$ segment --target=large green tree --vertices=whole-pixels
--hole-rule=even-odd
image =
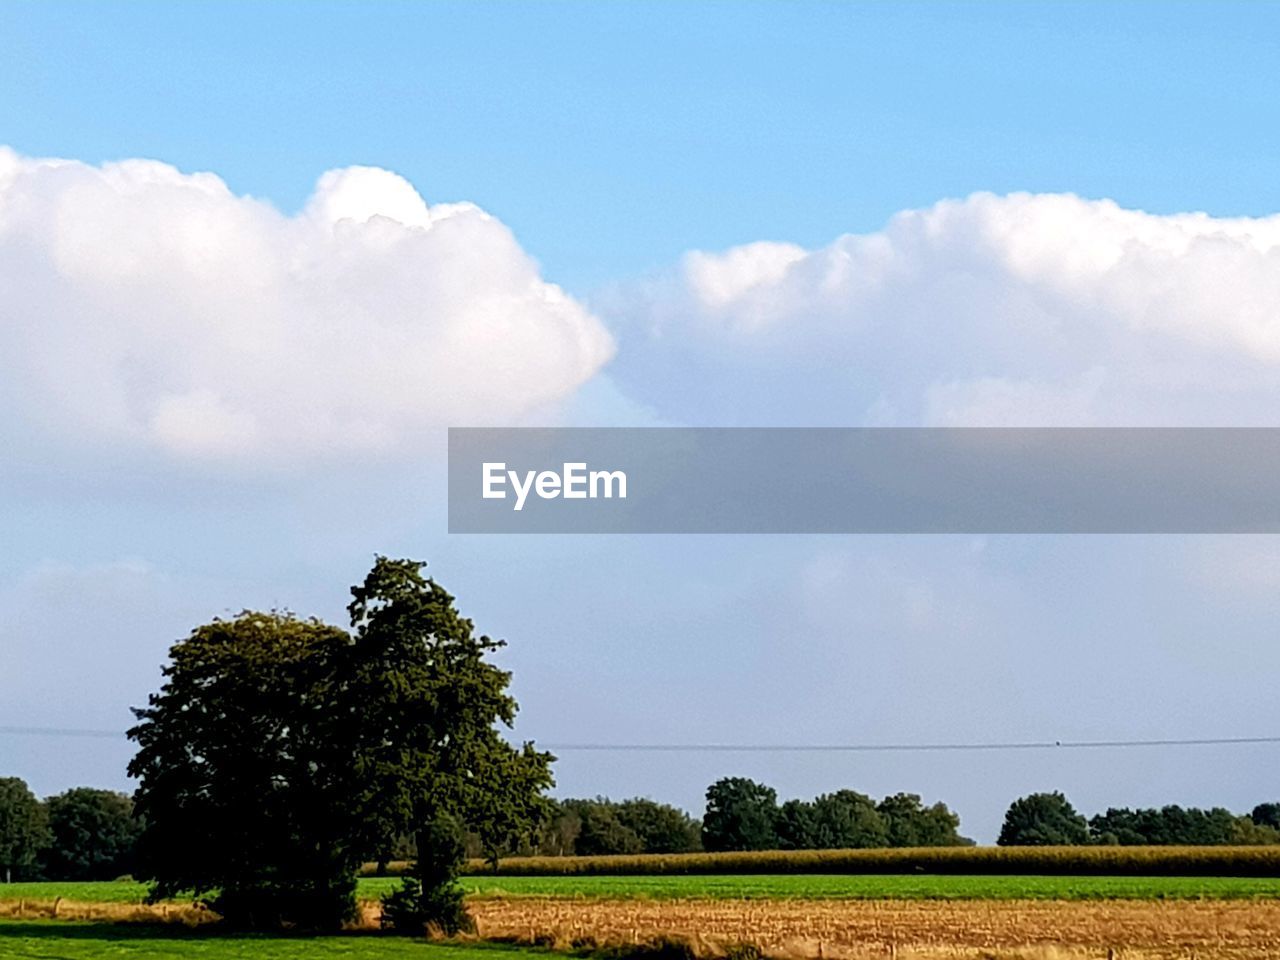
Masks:
[[[24,781],[16,777],[0,778],[0,868],[3,872],[5,882],[30,877],[47,837],[46,815],[43,807]]]
[[[453,879],[465,829],[473,830],[492,850],[511,839],[526,823],[531,831],[542,793],[552,784],[551,756],[526,743],[516,748],[501,735],[501,727],[512,727],[518,706],[508,690],[511,676],[489,660],[504,643],[475,633],[473,623],[457,611],[452,594],[422,573],[424,563],[379,557],[363,584],[353,588],[349,608],[354,636],[348,677],[360,714],[351,727],[359,793],[351,813],[369,831],[368,842],[372,847],[407,833],[416,836],[419,861],[405,889],[388,905],[387,918],[400,929],[420,930],[429,923],[449,932],[467,925]]]
[[[462,855],[462,832],[470,830],[496,851],[534,827],[550,780],[551,755],[506,742],[499,729],[512,724],[517,706],[507,689],[511,677],[488,660],[502,643],[476,634],[443,588],[422,574],[422,563],[379,557],[365,581],[352,589],[352,632],[287,614],[249,612],[200,627],[172,648],[161,692],[152,696],[130,735],[140,746],[129,772],[140,780],[135,800],[146,826],[139,844],[139,877],[153,881],[152,896],[215,894],[214,906],[227,917],[246,924],[334,928],[353,915],[355,872],[362,861],[382,859],[409,835],[415,838],[419,864],[409,886],[389,905],[388,918],[418,932],[429,922],[453,930],[466,923],[453,877]]]
[[[282,613],[248,612],[201,626],[172,647],[161,690],[136,714],[139,722],[129,733],[140,747],[128,770],[139,782],[134,802],[146,825],[138,846],[137,877],[153,882],[152,897],[163,898],[185,893],[207,897],[230,922],[250,926],[294,925],[333,929],[354,914],[354,876],[367,851],[362,827],[351,810],[357,797],[356,760],[350,749],[348,726],[359,721],[359,704],[350,697],[346,677],[351,637],[340,628]]]
[[[732,777],[721,779],[709,787],[706,795],[707,803],[702,832],[703,846],[709,851],[758,850],[776,849],[779,845],[777,823],[779,814],[776,791],[772,788],[749,779]]]
[[[1085,845],[1089,840],[1088,824],[1061,792],[1031,794],[1014,801],[1008,809],[997,843],[1004,846]]]

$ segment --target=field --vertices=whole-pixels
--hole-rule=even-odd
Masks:
[[[789,875],[664,876],[466,877],[461,882],[473,898],[556,898],[624,900],[638,899],[843,900],[1089,900],[1280,899],[1280,878],[1224,877],[1178,877],[891,875]],[[57,898],[82,903],[141,904],[146,892],[145,885],[124,881],[96,883],[30,883],[0,884],[0,901],[51,901]],[[399,884],[396,878],[362,878],[358,896],[372,900]]]
[[[448,946],[397,938],[362,936],[313,938],[205,936],[179,932],[174,929],[105,924],[80,924],[54,921],[18,922],[0,920],[0,958],[23,958],[27,960],[99,960],[122,957],[144,960],[231,960],[250,956],[262,960],[327,960],[523,960],[531,960],[541,952],[498,945]]]
[[[545,947],[620,960],[656,943],[681,944],[701,958],[742,957],[736,950],[745,943],[781,960],[1103,960],[1268,960],[1280,956],[1280,877],[857,874],[705,875],[675,873],[663,875],[469,876],[463,880],[483,944],[443,945],[365,934],[311,939],[224,936],[204,925],[210,915],[180,904],[143,907],[144,885],[130,882],[1,885],[0,957],[70,960],[119,956],[146,958],[208,957],[316,958],[458,960],[532,960],[548,956]],[[396,877],[364,877],[359,884],[360,897],[369,902],[398,883]],[[363,922],[366,932],[376,928],[376,905],[367,902]],[[679,951],[669,950],[650,960],[689,960]]]
[[[498,873],[513,876],[595,876],[682,875],[721,876],[731,874],[911,874],[1111,876],[1280,876],[1280,846],[1130,846],[988,847],[890,848],[600,856],[507,858],[500,862]],[[472,860],[466,871],[477,876],[490,871],[484,862]]]

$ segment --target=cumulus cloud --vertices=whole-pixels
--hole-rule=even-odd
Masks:
[[[428,205],[406,180],[383,169],[356,167],[325,173],[302,212],[291,217],[256,199],[235,195],[212,173],[186,174],[162,163],[134,159],[95,167],[72,161],[27,158],[0,147],[0,396],[15,428],[78,445],[140,448],[174,458],[280,464],[399,452],[423,446],[428,430],[448,424],[506,423],[565,401],[613,354],[612,338],[585,307],[539,275],[538,267],[501,222],[469,203]]]
[[[895,215],[880,233],[844,236],[817,251],[779,243],[755,243],[720,253],[692,252],[666,277],[616,288],[601,299],[601,309],[617,320],[622,349],[614,374],[625,391],[671,418],[711,423],[1119,425],[1280,423],[1280,217],[1222,219],[1197,213],[1161,216],[1068,195],[977,195]]]

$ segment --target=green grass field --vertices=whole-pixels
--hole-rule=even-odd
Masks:
[[[625,898],[940,899],[1221,899],[1280,898],[1280,878],[1216,877],[1176,877],[893,875],[836,875],[794,874],[786,875],[667,876],[467,877],[461,882],[474,896],[544,896],[574,898]],[[82,902],[109,903],[140,902],[146,894],[144,885],[128,882],[0,884],[0,899],[51,900],[58,897]],[[361,897],[374,898],[399,884],[397,878],[362,878],[358,889]]]
[[[174,928],[49,921],[0,921],[0,958],[23,958],[27,960],[98,960],[120,957],[160,960],[195,958],[222,960],[251,956],[257,960],[309,960],[313,958],[341,960],[525,960],[546,956],[546,952],[499,946],[447,946],[404,938],[369,936],[346,936],[311,938],[223,936],[184,932]]]

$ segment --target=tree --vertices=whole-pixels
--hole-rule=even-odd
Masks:
[[[515,748],[500,735],[499,726],[512,727],[518,704],[507,690],[511,676],[487,660],[503,643],[474,633],[473,623],[459,614],[448,591],[422,574],[423,562],[379,558],[362,584],[353,588],[349,610],[354,636],[348,672],[352,696],[351,749],[357,760],[358,798],[349,812],[367,831],[366,846],[376,848],[400,834],[415,833],[419,858],[401,895],[389,902],[389,922],[399,929],[418,931],[431,923],[450,933],[466,926],[465,913],[453,909],[457,852],[462,849],[461,832],[469,829],[496,842],[526,824],[532,832],[540,796],[552,784],[551,755],[526,744]],[[515,769],[519,776],[500,775]]]
[[[793,850],[813,849],[818,848],[816,815],[813,802],[791,799],[781,804],[775,824],[780,849]]]
[[[1268,802],[1255,806],[1250,815],[1250,819],[1256,825],[1280,830],[1280,803]]]
[[[350,636],[339,628],[277,612],[249,612],[201,626],[172,647],[161,690],[135,713],[139,722],[128,734],[140,747],[128,770],[139,782],[134,801],[145,825],[138,844],[137,878],[152,882],[151,897],[165,898],[188,892],[196,896],[214,895],[211,904],[232,924],[267,927],[284,924],[333,929],[355,913],[355,872],[369,850],[361,823],[353,814],[357,799],[357,759],[351,751],[348,728],[359,719],[359,704],[350,697],[347,685]]]
[[[12,882],[15,875],[20,879],[29,877],[37,861],[38,856],[46,841],[47,833],[45,810],[23,780],[12,777],[0,779],[0,866],[4,871],[5,883]]]
[[[1003,846],[1075,845],[1087,843],[1089,839],[1088,824],[1061,792],[1032,794],[1014,801],[1007,812],[997,843]]]
[[[553,805],[543,792],[550,784],[547,756],[533,749],[532,744],[525,744],[519,751],[505,751],[497,756],[494,763],[476,772],[486,780],[477,792],[470,829],[479,841],[483,854],[496,871],[501,856],[513,853],[535,842],[538,832],[552,814]]]
[[[884,798],[877,806],[877,810],[885,820],[888,845],[895,847],[927,847],[972,845],[973,841],[958,834],[960,819],[941,801],[925,808],[919,795],[908,793],[900,793]]]
[[[418,860],[410,884],[390,905],[389,920],[400,928],[420,931],[429,922],[451,931],[466,918],[452,880],[463,852],[462,831],[471,830],[493,851],[532,829],[550,778],[551,755],[507,743],[497,726],[512,724],[517,705],[506,691],[510,677],[485,658],[503,644],[473,634],[472,623],[459,615],[448,592],[422,575],[420,562],[379,558],[349,605],[353,632],[285,613],[244,613],[232,620],[207,623],[171,649],[161,693],[152,696],[130,735],[140,746],[128,772],[140,780],[135,802],[146,826],[139,844],[139,877],[153,881],[152,897],[216,894],[212,905],[229,920],[255,926],[337,927],[354,913],[355,872],[363,861],[381,859],[412,836]]]
[[[125,794],[80,786],[47,800],[49,843],[44,855],[45,873],[51,879],[79,881],[113,879],[133,871],[135,847],[142,825],[133,817],[133,802]]]
[[[1089,827],[1092,842],[1103,845],[1139,845],[1151,842],[1148,838],[1147,827],[1140,815],[1127,808],[1108,808],[1104,814],[1096,815],[1089,820]]]
[[[644,842],[632,827],[624,821],[619,805],[605,798],[597,798],[593,800],[581,799],[563,800],[562,809],[576,819],[579,824],[572,853],[585,856],[644,853]]]
[[[814,847],[821,849],[835,849],[881,847],[887,845],[888,837],[887,824],[870,797],[849,789],[842,789],[833,793],[818,796],[813,803],[814,819]]]
[[[775,849],[780,845],[776,827],[778,816],[776,793],[772,788],[745,778],[724,778],[711,785],[706,794],[707,803],[702,832],[703,846],[709,851],[760,850]]]
[[[1249,816],[1238,816],[1235,820],[1228,837],[1227,842],[1234,845],[1273,845],[1280,844],[1280,831],[1271,826],[1257,823]]]
[[[1203,809],[1168,805],[1160,809],[1150,808],[1131,810],[1127,808],[1109,808],[1105,814],[1094,816],[1089,823],[1092,839],[1097,843],[1128,845],[1216,845],[1240,842],[1263,842],[1267,836],[1266,832],[1244,831],[1254,839],[1247,841],[1239,839],[1245,829],[1236,816],[1223,808]],[[1250,821],[1255,827],[1265,826]]]
[[[619,820],[639,838],[644,853],[677,853],[701,850],[701,824],[681,809],[644,798],[634,798],[618,804]]]

